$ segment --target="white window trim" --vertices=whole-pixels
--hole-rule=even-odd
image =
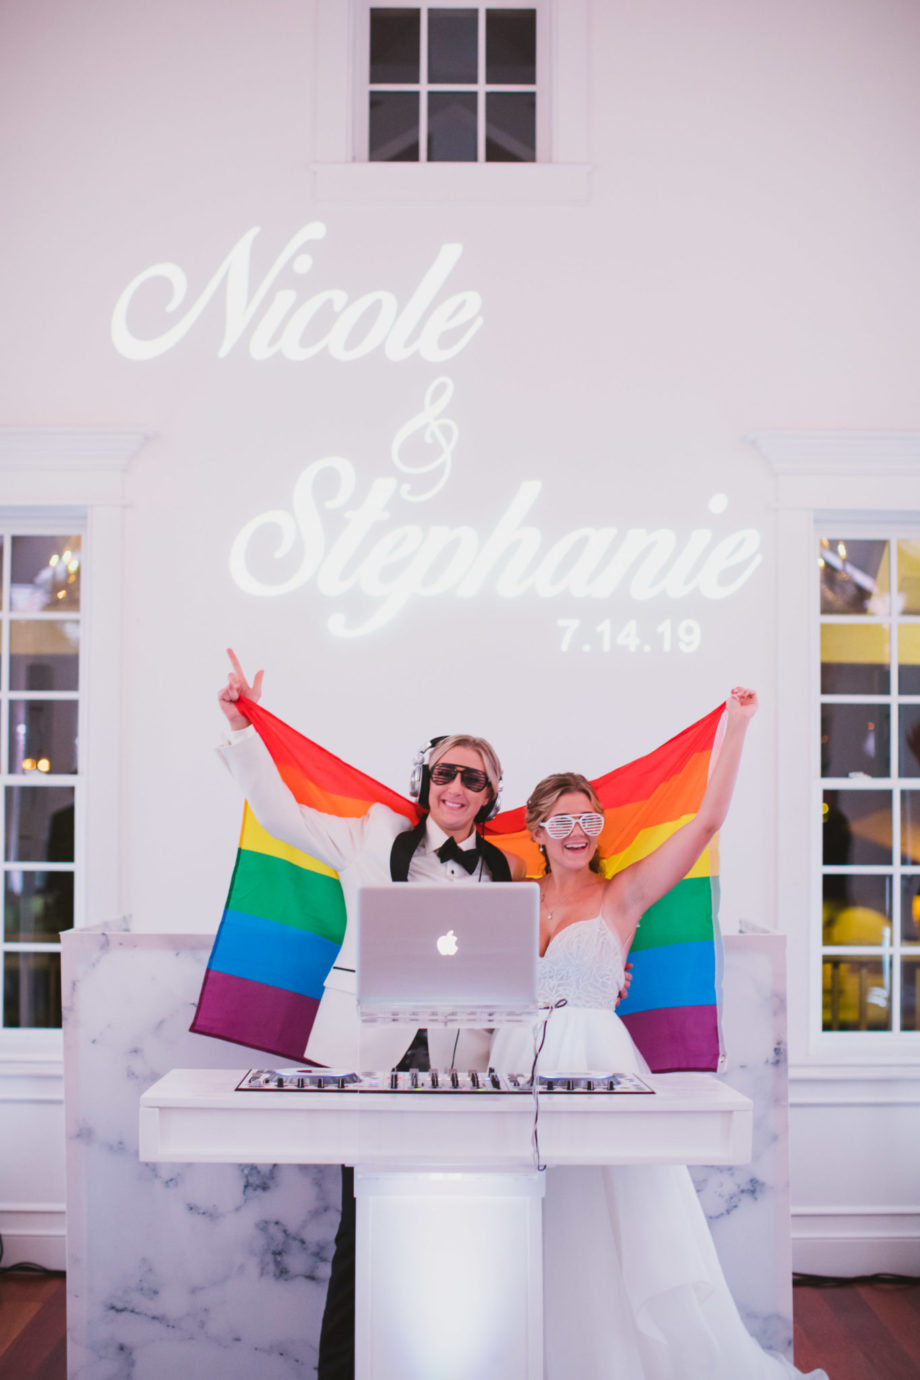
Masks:
[[[770,466],[775,478],[777,573],[776,606],[775,755],[777,778],[776,876],[779,925],[789,936],[790,1053],[794,1065],[839,1068],[899,1068],[920,1063],[920,1033],[824,1032],[821,1028],[821,937],[815,917],[820,913],[820,862],[819,813],[809,807],[815,796],[818,753],[814,728],[819,689],[819,624],[816,599],[803,598],[802,590],[815,589],[816,529],[820,523],[920,522],[920,432],[794,432],[760,432],[749,438]]]
[[[123,916],[127,908],[123,867],[121,791],[121,745],[123,601],[125,474],[149,434],[139,430],[100,428],[4,428],[0,428],[0,495],[4,512],[32,518],[69,511],[82,514],[87,556],[81,588],[80,784],[83,791],[84,838],[76,840],[77,862],[83,878],[75,891],[75,925],[93,924]],[[5,1030],[0,1037],[0,1064],[9,1076],[40,1070],[50,1071],[61,1058],[62,1038],[59,1030]]]
[[[352,162],[369,163],[367,104],[372,82],[358,79],[361,73],[369,71],[370,13],[372,9],[397,7],[386,0],[357,0],[355,8],[355,31],[352,127]],[[535,10],[537,19],[537,60],[534,86],[520,89],[533,90],[536,95],[536,163],[551,162],[550,87],[551,57],[549,0],[507,0],[510,8]],[[455,9],[471,7],[477,9],[481,18],[492,5],[491,0],[476,0],[473,6],[469,0],[418,0],[421,17],[422,48],[425,49],[429,9],[433,7]],[[479,80],[469,87],[480,97],[485,93],[485,22],[478,30],[478,58]],[[417,90],[424,96],[430,89],[439,90],[438,84],[421,82],[407,85],[406,89]],[[427,123],[423,101],[420,110],[422,144]],[[482,154],[486,132],[481,123],[478,129],[479,150]],[[483,166],[487,160],[481,157],[474,161],[476,166]],[[420,147],[420,156],[416,163],[427,163]],[[453,171],[461,164],[450,164]]]
[[[848,778],[834,778],[821,772],[819,730],[815,732],[815,756],[816,786],[813,802],[813,810],[821,811],[824,791],[854,789],[879,792],[894,801],[895,786],[916,792],[920,779],[899,774],[900,741],[899,722],[902,711],[920,706],[920,695],[903,693],[891,685],[887,693],[875,695],[850,693],[833,695],[828,699],[816,694],[815,710],[817,714],[826,703],[867,707],[872,704],[888,707],[890,715],[890,775],[856,782]],[[866,514],[857,519],[816,522],[816,536],[833,539],[882,540],[894,545],[901,539],[917,541],[920,536],[920,520],[909,521],[906,515],[881,521],[874,515]],[[895,913],[901,915],[903,877],[915,874],[915,864],[905,865],[901,860],[899,810],[893,809],[894,850],[890,863],[867,866],[851,864],[853,872],[865,876],[874,873],[890,877],[892,884],[892,905]],[[902,962],[910,956],[920,960],[916,947],[903,943],[903,928],[892,934],[889,946],[895,1011],[903,1017]],[[821,949],[823,963],[832,955],[842,960],[849,956],[882,958],[880,946],[861,944]],[[829,624],[889,626],[887,616],[877,621],[864,615],[834,615]],[[917,615],[895,615],[896,630],[891,638],[891,662],[895,667],[899,660],[897,639],[901,628],[917,624]],[[920,1057],[920,1031],[901,1030],[888,1036],[877,1030],[870,1038],[903,1038],[916,1043]],[[899,589],[899,553],[891,551],[891,590]],[[859,1032],[836,1032],[835,1037],[850,1036]],[[814,670],[819,679],[820,652]],[[819,637],[826,622],[819,618]]]
[[[416,203],[583,204],[589,200],[591,171],[588,160],[588,0],[530,0],[539,11],[541,30],[538,81],[539,156],[546,161],[531,163],[396,163],[355,161],[357,119],[365,116],[367,81],[357,91],[361,23],[373,0],[317,0],[314,11],[314,160],[310,167],[312,196],[320,203]]]

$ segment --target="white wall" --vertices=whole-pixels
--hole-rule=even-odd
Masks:
[[[564,185],[531,169],[370,169],[311,168],[312,159],[341,157],[346,140],[329,115],[349,104],[340,87],[344,3],[92,0],[19,2],[0,13],[5,140],[0,172],[7,195],[0,273],[5,311],[0,422],[16,428],[133,427],[152,433],[124,476],[124,563],[95,575],[123,607],[118,664],[111,649],[90,666],[89,693],[119,685],[122,725],[104,751],[117,754],[117,804],[88,823],[121,832],[116,880],[86,897],[90,922],[129,912],[137,929],[195,932],[218,920],[240,812],[209,749],[220,727],[213,701],[231,642],[250,667],[265,665],[267,707],[401,790],[416,747],[433,734],[464,724],[495,739],[506,760],[506,800],[519,801],[538,774],[569,764],[596,774],[651,747],[712,707],[738,680],[762,687],[764,704],[723,843],[725,928],[744,920],[789,931],[799,978],[793,993],[793,1059],[810,1068],[808,906],[788,907],[776,819],[805,819],[806,805],[777,769],[785,736],[808,722],[808,666],[797,662],[800,690],[781,693],[783,623],[806,596],[784,573],[811,553],[783,546],[774,472],[748,436],[760,430],[883,430],[916,428],[918,180],[912,133],[918,127],[920,10],[904,0],[813,0],[808,4],[704,0],[692,6],[571,0],[560,8],[561,34],[587,81],[561,104],[556,137],[585,166]],[[327,544],[377,480],[397,477],[390,444],[440,376],[454,386],[445,414],[459,428],[445,487],[424,503],[395,496],[361,551],[397,525],[471,526],[483,543],[524,483],[543,483],[528,521],[542,532],[542,550],[578,527],[672,529],[680,550],[694,530],[759,533],[760,564],[731,597],[635,598],[624,582],[607,600],[523,593],[413,598],[378,631],[337,638],[329,618],[364,619],[375,602],[360,594],[323,595],[314,575],[288,594],[257,598],[232,580],[228,556],[243,525],[268,510],[290,511],[297,476],[321,457],[342,456],[353,468],[355,495],[321,518]],[[382,346],[362,358],[252,359],[250,341],[275,291],[390,291],[404,307],[446,243],[464,247],[432,306],[457,293],[478,293],[482,326],[451,359],[386,359]],[[163,284],[146,283],[126,311],[134,335],[150,339],[171,327],[253,226],[250,296],[299,229],[314,221],[327,227],[305,275],[286,265],[225,357],[223,289],[175,347],[149,360],[127,359],[112,343],[112,313],[130,281],[154,264],[177,264],[187,276],[187,298],[170,316]],[[816,1205],[821,1168],[840,1148],[859,1109],[802,1133],[793,1190],[804,1212]],[[660,625],[698,619],[700,650],[664,652]],[[265,534],[252,562],[266,581],[297,569],[303,546],[274,563]],[[635,617],[646,651],[600,650],[604,618],[614,634]],[[56,474],[36,468],[29,501],[58,497]],[[895,1177],[908,1149],[885,1133],[878,1152]],[[867,1190],[857,1174],[836,1209],[860,1204]],[[583,620],[565,654],[557,619]],[[415,432],[403,455],[436,454]],[[0,504],[26,501],[22,485],[0,493]],[[580,90],[587,92],[587,125],[577,123]]]

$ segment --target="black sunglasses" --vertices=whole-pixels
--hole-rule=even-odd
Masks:
[[[430,769],[431,782],[438,785],[447,785],[459,775],[464,787],[474,793],[479,793],[487,789],[490,784],[488,774],[484,771],[447,762],[439,762]]]

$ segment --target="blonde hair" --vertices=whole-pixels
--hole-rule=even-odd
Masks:
[[[594,811],[603,815],[604,809],[591,782],[579,773],[567,772],[549,775],[538,782],[527,801],[525,809],[525,824],[535,841],[537,830],[544,820],[550,816],[556,803],[563,795],[577,792],[587,796]],[[592,871],[599,872],[600,853],[597,847],[590,864]],[[540,849],[544,857],[546,872],[550,872],[549,860],[541,843]]]
[[[447,736],[437,743],[429,755],[428,764],[429,769],[455,747],[467,747],[478,753],[482,759],[491,789],[491,797],[493,801],[497,798],[502,776],[502,770],[500,761],[495,750],[489,742],[483,738],[465,734],[455,734]]]

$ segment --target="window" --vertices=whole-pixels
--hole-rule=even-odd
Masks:
[[[920,1030],[920,532],[875,528],[870,533],[842,525],[819,534],[822,864],[822,1028],[826,1031],[912,1033]]]
[[[438,5],[399,6],[367,0],[313,0],[313,130],[309,173],[311,198],[322,204],[584,205],[591,197],[590,128],[589,0],[534,0],[493,5],[444,0]]]
[[[819,1086],[822,1065],[843,1081],[853,1080],[854,1099],[875,1105],[865,1070],[891,1078],[918,1059],[920,1043],[913,979],[920,948],[911,935],[912,895],[903,893],[920,862],[902,855],[902,808],[912,805],[911,788],[920,783],[907,743],[901,746],[902,721],[920,702],[909,653],[920,615],[911,587],[912,555],[920,538],[920,431],[759,431],[749,438],[772,472],[776,512],[775,540],[776,678],[765,699],[774,703],[776,896],[767,899],[766,914],[775,906],[776,928],[789,937],[788,998],[790,1051],[794,1079],[816,1079],[814,1097],[827,1100]]]
[[[361,123],[368,161],[430,163],[535,162],[538,156],[538,54],[538,10],[532,6],[502,6],[443,4],[406,7],[370,6],[367,12],[365,115]]]
[[[7,1029],[52,1028],[61,1024],[60,933],[74,924],[76,818],[79,807],[78,759],[83,536],[49,522],[30,530],[27,522],[0,528],[0,773],[3,789],[0,803],[3,885],[3,953],[2,1026]]]

